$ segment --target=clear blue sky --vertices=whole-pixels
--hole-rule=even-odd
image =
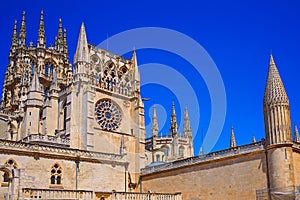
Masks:
[[[195,40],[204,47],[218,67],[225,85],[227,100],[227,109],[226,118],[223,130],[214,150],[227,148],[229,144],[230,127],[234,125],[237,144],[245,144],[250,142],[253,132],[258,140],[264,136],[264,128],[262,103],[270,52],[272,52],[289,96],[291,107],[291,121],[300,123],[300,98],[298,81],[300,76],[300,11],[300,2],[295,0],[287,3],[278,0],[250,1],[155,1],[92,1],[88,0],[84,1],[45,0],[41,1],[33,0],[14,0],[1,3],[0,12],[0,24],[1,30],[0,45],[0,82],[3,83],[3,78],[8,62],[8,56],[14,19],[18,19],[18,30],[22,11],[26,10],[27,32],[27,43],[31,40],[36,43],[40,11],[44,9],[47,44],[54,43],[54,37],[56,36],[59,18],[63,19],[63,25],[67,30],[70,57],[72,61],[81,22],[85,22],[89,43],[98,44],[110,36],[131,29],[141,27],[162,27],[175,30],[187,35]],[[200,127],[195,135],[195,153],[198,153],[201,142],[201,131],[205,136],[210,120],[210,97],[207,89],[201,77],[195,78],[192,71],[186,71],[181,66],[190,65],[183,59],[170,53],[151,49],[153,50],[138,50],[138,64],[150,63],[154,62],[172,66],[190,80],[190,83],[197,92],[197,96],[200,102],[201,122],[194,121],[191,113],[192,128],[199,123]],[[174,100],[176,104],[181,104],[167,88],[156,85],[143,86],[142,97],[149,97],[151,101],[145,102],[146,110],[146,122],[149,123],[149,108],[155,103],[162,105],[170,115],[171,101]],[[163,134],[169,130],[169,118],[162,129]]]

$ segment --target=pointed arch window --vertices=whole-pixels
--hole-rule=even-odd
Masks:
[[[3,182],[6,183],[10,182],[9,181],[9,174],[6,172],[4,172],[3,178]]]
[[[58,187],[62,186],[62,168],[59,164],[55,163],[51,168],[50,183],[51,184],[50,187],[54,187],[58,186]]]
[[[45,76],[48,77],[49,73],[49,64],[47,62],[45,65]]]
[[[35,67],[33,61],[31,64],[31,74],[34,74],[34,71]]]

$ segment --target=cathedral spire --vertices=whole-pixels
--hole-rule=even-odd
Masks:
[[[63,36],[63,46],[64,54],[67,60],[68,60],[68,50],[67,37],[67,33],[66,29],[64,29]]]
[[[14,20],[13,32],[12,36],[11,45],[11,51],[14,51],[15,47],[18,45],[17,30],[17,20]]]
[[[62,20],[60,17],[59,22],[58,31],[55,41],[56,39],[55,44],[55,50],[59,52],[62,52],[63,50],[63,46],[64,42],[63,33]]]
[[[176,114],[174,101],[173,103],[172,101],[172,113],[171,117],[170,132],[172,137],[178,136],[178,127]]]
[[[231,131],[230,142],[230,148],[236,147],[236,141],[234,131],[234,127],[231,127]]]
[[[136,53],[136,49],[134,49],[133,52],[132,57],[132,61],[134,69],[134,76],[136,81],[140,81],[140,75],[138,67],[137,57]]]
[[[184,114],[184,127],[183,134],[184,132],[184,137],[190,138],[192,137],[192,133],[191,129],[189,116],[188,113],[188,107],[186,106]]]
[[[77,47],[76,52],[74,58],[74,63],[81,62],[89,62],[88,45],[86,34],[84,23],[82,22],[80,31],[78,39]]]
[[[19,42],[20,46],[25,46],[26,40],[26,24],[25,15],[25,11],[23,11],[22,14],[22,18],[20,30],[19,37]]]
[[[269,67],[264,96],[264,113],[266,136],[266,140],[267,144],[274,144],[290,142],[292,141],[291,131],[290,118],[289,100],[285,89],[273,57],[274,56],[270,55]],[[281,127],[280,129],[277,127]]]
[[[152,134],[153,138],[156,137],[158,137],[158,124],[156,110],[156,105],[154,105],[153,108],[152,123]]]
[[[298,143],[300,143],[300,138],[298,129],[296,123],[294,125],[294,141]]]
[[[43,48],[45,48],[46,42],[45,34],[44,19],[44,13],[42,9],[40,16],[40,20],[38,32],[38,41],[37,46]]]

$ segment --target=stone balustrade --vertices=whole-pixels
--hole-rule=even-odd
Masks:
[[[167,194],[169,193],[149,193],[151,192],[146,193],[142,193],[126,192],[114,192],[116,193],[112,193],[111,200],[181,200],[181,193]]]
[[[182,167],[200,163],[212,160],[228,157],[233,156],[237,154],[243,154],[259,150],[263,150],[264,149],[264,145],[262,141],[254,143],[239,146],[232,148],[222,150],[201,155],[194,157],[184,159],[175,161],[173,162],[162,164],[141,169],[141,173],[144,174],[153,173],[166,170]]]
[[[60,146],[67,146],[67,148],[70,144],[70,139],[57,137],[55,136],[48,135],[36,134],[32,134],[26,137],[21,141],[26,142],[31,143],[29,142],[36,143],[34,142],[49,144],[55,146],[59,145]]]
[[[94,200],[98,199],[97,194],[101,194],[103,192],[97,192],[85,190],[73,190],[51,189],[46,189],[26,188],[22,188],[22,198],[25,200],[34,200],[38,199],[43,200]],[[181,193],[173,193],[175,194],[167,193],[153,193],[149,192],[145,193],[129,192],[113,192],[111,193],[105,193],[108,194],[105,200],[182,200]]]
[[[26,200],[33,200],[37,199],[42,200],[93,200],[94,198],[94,193],[93,191],[79,190],[69,190],[41,189],[28,188],[24,188],[22,189],[23,195],[23,199]]]

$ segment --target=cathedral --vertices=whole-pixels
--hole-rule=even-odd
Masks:
[[[172,106],[169,134],[163,136],[159,134],[158,118],[155,104],[152,116],[152,137],[146,138],[143,100],[140,93],[140,76],[136,51],[129,59],[93,45],[88,41],[84,23],[81,24],[73,64],[69,60],[67,33],[60,19],[54,45],[47,46],[44,25],[44,15],[42,10],[40,17],[37,42],[26,42],[26,16],[24,11],[19,28],[16,20],[14,23],[7,67],[3,84],[0,114],[0,200],[62,199],[69,200],[77,199],[94,200],[138,200],[143,199],[152,200],[252,199],[264,200],[271,199],[300,199],[300,137],[296,126],[292,135],[289,100],[273,57],[270,55],[269,70],[265,88],[263,111],[265,122],[265,139],[240,146],[236,144],[234,131],[232,128],[229,149],[194,156],[193,136],[187,107],[184,113],[183,131],[178,130],[177,119],[174,102]]]

